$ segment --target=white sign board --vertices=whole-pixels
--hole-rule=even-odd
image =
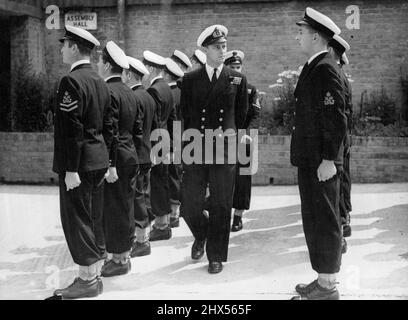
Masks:
[[[96,30],[97,28],[97,13],[93,12],[76,12],[74,13],[66,13],[65,16],[65,24],[89,30]]]

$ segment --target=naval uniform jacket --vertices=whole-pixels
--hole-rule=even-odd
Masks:
[[[57,95],[57,102],[55,110],[54,148],[53,171],[57,173],[72,172],[85,172],[97,170],[109,167],[109,159],[108,154],[113,138],[113,131],[112,110],[110,104],[109,90],[105,82],[92,68],[90,63],[78,65],[67,75],[61,79]]]
[[[210,129],[214,130],[219,129],[225,131],[230,128],[235,134],[239,128],[243,130],[248,109],[248,102],[247,81],[244,75],[224,65],[215,85],[212,85],[207,73],[205,66],[201,67],[184,75],[182,83],[181,96],[181,111],[184,124],[184,130],[191,129],[197,129],[201,134],[204,148],[204,139],[205,129]],[[227,163],[228,156],[227,139],[226,137],[223,153],[224,159],[224,163]],[[204,149],[202,153],[203,157],[202,162],[205,158]],[[213,155],[213,163],[215,163],[215,152]]]
[[[345,101],[342,81],[340,77],[340,70],[338,65],[328,52],[324,52],[319,55],[308,65],[304,67],[301,73],[294,93],[295,97],[295,125],[292,132],[291,149],[291,164],[298,167],[306,167],[317,168],[323,159],[328,160],[332,160],[337,165],[342,165],[343,159],[343,143],[346,133]]]
[[[174,107],[174,101],[172,92],[169,86],[163,78],[157,78],[146,91],[152,96],[156,103],[156,120],[158,128],[169,130],[170,129],[168,125],[171,121],[176,120],[176,113]]]
[[[133,86],[132,89],[141,108],[141,111],[143,123],[143,134],[140,139],[135,140],[136,148],[139,159],[139,164],[151,164],[150,154],[151,148],[150,134],[157,126],[155,116],[156,108],[156,104],[154,100],[150,94],[146,90],[143,85]]]
[[[345,112],[347,119],[347,132],[344,143],[345,144],[345,148],[348,148],[352,143],[351,139],[352,129],[352,116],[353,112],[352,107],[352,89],[349,81],[342,67],[340,67],[341,73],[340,73],[344,89],[345,97]]]
[[[134,94],[130,88],[122,82],[120,76],[116,76],[107,80],[107,84],[110,90],[111,96],[111,103],[116,111],[116,120],[118,129],[116,155],[112,157],[110,166],[115,167],[121,167],[135,165],[139,164],[134,141],[141,139],[143,131],[140,106]]]

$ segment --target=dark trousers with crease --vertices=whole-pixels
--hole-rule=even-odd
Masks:
[[[78,187],[67,191],[65,183],[65,173],[59,175],[60,210],[62,226],[69,249],[74,262],[79,265],[84,266],[89,266],[106,257],[104,250],[103,232],[102,227],[103,205],[103,200],[104,176],[107,169],[103,169],[86,172],[79,172],[81,183]]]
[[[135,231],[134,216],[134,201],[136,186],[136,178],[138,169],[138,165],[133,165],[131,166],[117,167],[117,171],[119,179],[113,183],[106,183],[104,193],[104,226],[106,245],[107,252],[119,254],[130,250],[132,243],[132,239]]]
[[[136,188],[134,202],[134,217],[136,225],[141,228],[145,228],[149,225],[150,221],[149,217],[153,214],[151,214],[150,189],[150,178],[151,164],[140,164],[139,168],[139,172],[136,179]]]
[[[202,240],[207,239],[206,246],[207,260],[220,262],[227,261],[229,239],[232,202],[235,177],[235,164],[205,165],[191,164],[193,165],[183,165],[184,171],[181,190],[182,190],[181,217],[183,217],[196,240]],[[205,203],[205,196],[207,184],[209,184],[210,193],[208,209],[209,213],[209,220],[202,213]]]
[[[240,210],[248,210],[250,207],[251,194],[252,180],[252,175],[240,175],[240,168],[250,168],[250,163],[246,164],[237,164],[236,172],[236,176],[233,200],[233,208]],[[250,153],[250,144],[246,144],[246,150],[248,156]]]
[[[180,204],[181,202],[181,189],[182,169],[182,165],[180,164],[174,164],[172,163],[168,165],[168,183],[169,187],[170,199],[171,204]]]
[[[330,179],[324,182],[319,182],[317,176],[317,168],[298,168],[298,180],[301,202],[301,208],[303,227],[312,267],[317,273],[335,273],[339,272],[341,263],[341,246],[342,234],[339,208],[340,184],[340,172]]]
[[[341,176],[340,189],[340,209],[341,221],[343,225],[350,221],[350,216],[349,212],[352,211],[351,198],[351,186],[350,163],[350,148],[345,146],[345,151],[343,159],[343,171]]]
[[[151,192],[151,198],[152,212],[154,216],[164,216],[170,214],[171,210],[170,201],[170,195],[168,181],[168,165],[162,163],[152,167],[151,172],[150,178]]]

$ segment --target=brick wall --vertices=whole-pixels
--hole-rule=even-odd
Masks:
[[[0,182],[53,183],[57,182],[57,175],[51,171],[53,155],[53,133],[8,133],[0,132]],[[351,165],[352,178],[354,183],[408,182],[408,138],[354,137],[352,150]],[[259,168],[253,179],[254,184],[259,185],[275,184],[280,185],[297,184],[296,168],[292,167],[289,161],[290,136],[259,136]]]
[[[352,48],[349,57],[351,64],[345,70],[354,78],[353,89],[355,107],[360,101],[361,92],[365,90],[371,91],[384,85],[400,105],[402,101],[400,75],[401,64],[408,64],[408,4],[405,0],[339,1],[328,0],[324,1],[210,1],[213,3],[201,3],[204,1],[185,0],[181,1],[163,1],[161,5],[145,5],[146,1],[141,1],[139,6],[134,4],[138,1],[127,1],[125,32],[127,54],[140,58],[143,51],[148,49],[168,57],[175,48],[190,54],[196,49],[195,43],[198,36],[205,27],[215,23],[225,24],[230,29],[228,45],[230,49],[237,48],[241,49],[246,53],[245,72],[248,76],[249,81],[265,92],[270,92],[269,85],[275,82],[278,73],[287,68],[292,69],[304,64],[306,58],[298,52],[299,47],[295,39],[297,28],[295,23],[301,17],[306,6],[310,6],[327,14],[343,29],[342,35],[350,44]],[[87,8],[98,13],[98,29],[95,33],[104,46],[107,40],[118,40],[117,25],[117,11],[116,7]],[[57,39],[62,34],[62,30],[46,30],[46,53],[47,71],[56,79],[64,73],[69,67],[62,65]],[[360,9],[360,30],[348,30],[345,25],[347,16],[345,9],[349,4],[358,5]],[[109,5],[108,1],[104,1],[105,5]]]

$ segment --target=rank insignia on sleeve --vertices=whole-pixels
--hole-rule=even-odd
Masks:
[[[72,102],[72,98],[71,97],[67,91],[65,91],[63,99],[63,103],[66,104],[70,104]]]
[[[238,85],[242,84],[241,83],[242,77],[230,77],[231,84]]]
[[[77,108],[78,106],[78,100],[72,101],[72,99],[70,95],[67,91],[65,91],[62,103],[60,103],[60,110],[67,112],[69,112]]]
[[[334,99],[330,93],[331,92],[327,92],[324,100],[324,104],[325,106],[330,105],[334,105]]]

